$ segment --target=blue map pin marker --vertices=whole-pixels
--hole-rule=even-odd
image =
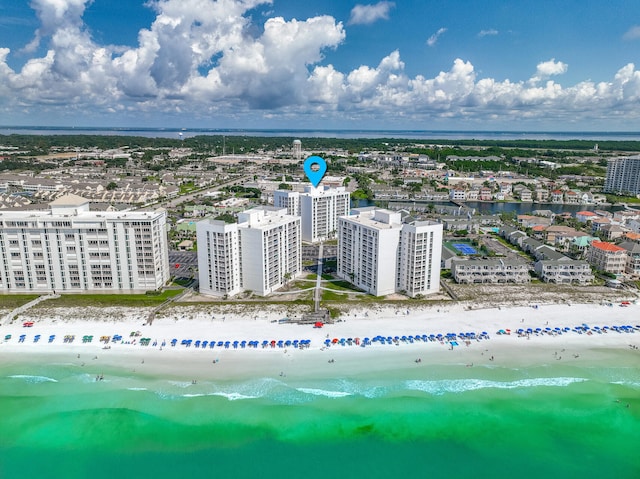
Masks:
[[[309,156],[305,161],[303,167],[306,175],[314,187],[318,186],[325,174],[327,170],[327,165],[324,159],[318,156]],[[315,165],[317,165],[317,169],[311,168]]]

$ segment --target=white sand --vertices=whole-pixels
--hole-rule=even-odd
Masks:
[[[632,304],[628,307],[585,304],[469,310],[467,305],[457,304],[444,307],[426,307],[418,311],[377,308],[353,312],[341,321],[317,329],[310,325],[281,324],[276,321],[284,316],[273,311],[258,319],[239,315],[201,312],[157,319],[151,326],[145,325],[140,312],[123,308],[118,316],[125,319],[85,320],[78,314],[52,318],[34,317],[34,327],[24,328],[21,323],[31,318],[25,313],[13,324],[0,327],[0,362],[69,362],[85,368],[94,375],[109,367],[124,368],[136,373],[190,379],[239,379],[257,376],[278,376],[299,377],[373,373],[415,366],[457,364],[473,366],[491,365],[513,367],[549,364],[572,363],[601,365],[605,360],[622,367],[640,365],[640,352],[631,346],[640,347],[640,331],[629,333],[534,335],[520,337],[514,332],[520,328],[573,327],[586,323],[590,326],[640,325],[640,305]],[[400,343],[396,345],[374,343],[366,347],[336,345],[325,347],[324,339],[437,334],[487,331],[492,339],[465,343],[458,339],[458,346],[452,348],[448,343],[430,342]],[[198,348],[179,345],[182,339],[230,341],[310,339],[312,345],[307,349],[283,348]],[[155,346],[140,346],[138,338],[130,338],[131,331],[140,331],[141,335],[159,343]],[[125,343],[109,343],[109,350],[99,341],[100,336],[122,335]],[[72,344],[62,342],[65,335],[76,335]],[[82,344],[84,335],[93,335],[93,343]],[[496,335],[499,329],[511,329],[511,335]],[[172,338],[179,339],[176,348],[169,345]],[[32,340],[37,333],[42,337],[37,344]],[[47,343],[51,334],[57,335],[53,343]],[[21,334],[27,334],[24,343],[18,341]],[[10,341],[3,340],[6,334],[12,334]],[[137,344],[125,344],[135,339]]]

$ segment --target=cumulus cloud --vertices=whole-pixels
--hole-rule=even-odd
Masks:
[[[429,47],[433,47],[437,42],[440,36],[447,31],[447,28],[441,27],[443,28],[438,29],[435,33],[430,36],[426,42]]]
[[[554,57],[551,60],[539,63],[537,66],[535,75],[530,79],[530,83],[536,83],[540,81],[548,78],[552,76],[564,74],[568,70],[568,65],[560,61],[556,62]]]
[[[481,77],[472,63],[460,58],[432,78],[408,75],[399,50],[392,51],[375,65],[363,65],[349,71],[340,71],[325,61],[325,51],[339,47],[347,36],[342,24],[331,17],[322,15],[304,19],[267,18],[259,26],[252,23],[250,11],[260,5],[270,4],[270,0],[156,0],[151,4],[157,16],[147,28],[140,29],[136,46],[97,45],[81,19],[89,0],[32,0],[40,22],[37,36],[46,49],[40,56],[32,54],[19,70],[13,70],[7,61],[12,52],[0,44],[0,110],[9,122],[24,112],[48,113],[50,118],[94,118],[97,114],[116,123],[124,118],[139,119],[143,117],[188,118],[192,121],[233,117],[239,122],[258,117],[298,122],[308,116],[335,121],[390,120],[402,116],[404,121],[446,120],[483,122],[498,119],[509,125],[518,120],[554,119],[560,123],[578,118],[640,119],[640,72],[630,63],[617,70],[609,81],[596,83],[588,81],[566,86],[551,79],[566,72],[569,66],[554,59],[537,64],[534,77],[526,81]],[[434,36],[433,44],[446,31],[443,27]]]
[[[378,20],[388,20],[390,10],[395,7],[395,2],[382,1],[376,4],[368,5],[357,4],[351,11],[350,19],[349,19],[348,24],[352,25],[363,24],[367,25],[375,22]]]
[[[537,66],[536,76],[549,76],[563,74],[567,72],[568,65],[560,61],[556,62],[555,58],[548,61],[539,63]]]
[[[490,36],[494,36],[499,34],[498,30],[494,29],[489,29],[487,30],[482,30],[478,33],[478,37],[483,38],[481,37]]]
[[[640,26],[636,25],[632,27],[623,35],[623,40],[635,40],[640,39]]]

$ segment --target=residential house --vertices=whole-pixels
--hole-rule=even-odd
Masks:
[[[564,194],[562,190],[556,189],[558,190],[553,190],[551,193],[551,201],[552,203],[561,204],[564,202]]]
[[[600,217],[596,217],[591,220],[591,228],[593,232],[597,232],[601,230],[604,226],[612,224],[611,223],[611,221],[607,218]]]
[[[627,250],[612,243],[599,241],[593,241],[587,251],[587,260],[595,269],[614,274],[622,274],[625,270],[627,258]]]
[[[627,260],[625,268],[625,273],[635,278],[640,277],[640,243],[630,241],[619,244],[620,247],[626,250],[627,254]]]
[[[576,213],[576,220],[579,222],[584,223],[588,223],[586,222],[591,221],[599,216],[594,213],[595,212],[588,211],[580,211]]]
[[[449,190],[449,196],[450,200],[457,201],[465,201],[466,199],[466,192],[464,188],[462,188],[456,187]]]
[[[570,190],[565,192],[564,197],[564,202],[567,204],[579,204],[579,194],[574,191]]]
[[[609,240],[609,241],[621,238],[626,230],[620,226],[615,224],[605,224],[600,227],[601,234],[602,233],[605,239]]]
[[[493,194],[490,188],[489,188],[484,187],[480,189],[479,195],[479,199],[482,201],[491,201],[493,198]]]
[[[542,203],[548,201],[550,195],[548,190],[545,188],[536,188],[535,193],[535,198],[537,202],[541,202]]]

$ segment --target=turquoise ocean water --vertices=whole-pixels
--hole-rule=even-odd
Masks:
[[[0,366],[0,478],[94,478],[153,477],[157,479],[181,477],[319,477],[514,478],[562,477],[640,478],[640,368],[584,368],[567,365],[519,369],[453,366],[434,368],[428,366],[370,376],[288,381],[288,377],[260,378],[239,382],[178,382],[115,370],[106,370],[103,382],[75,365],[26,365],[18,363]]]

